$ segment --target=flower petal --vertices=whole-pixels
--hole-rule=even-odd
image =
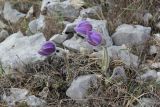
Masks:
[[[47,42],[43,44],[41,48],[38,52],[40,55],[47,56],[51,54],[56,51],[56,45],[51,41],[47,41]]]
[[[43,56],[47,56],[50,55],[46,52],[42,50],[39,50],[38,53]]]
[[[92,26],[88,21],[84,20],[80,21],[74,29],[76,32],[81,34],[86,35],[88,31],[91,31],[92,30]]]
[[[84,27],[88,30],[91,31],[92,29],[92,25],[90,24],[91,23],[85,20],[81,21],[77,26],[78,27]]]
[[[87,30],[83,27],[75,27],[74,30],[78,33],[82,35],[82,36],[87,35],[88,30]]]
[[[97,32],[93,31],[89,31],[91,32],[88,32],[87,36],[88,34],[88,36],[87,40],[89,44],[94,45],[92,46],[96,46],[100,44],[102,40],[101,34]]]

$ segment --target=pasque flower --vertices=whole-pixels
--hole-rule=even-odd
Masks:
[[[83,36],[85,36],[85,39],[87,39],[88,43],[94,46],[96,46],[100,44],[102,40],[101,34],[97,32],[92,30],[92,26],[88,21],[84,20],[83,20],[79,22],[74,29],[75,31]]]
[[[38,52],[39,54],[43,56],[47,56],[50,55],[56,51],[56,47],[55,43],[51,41],[48,41],[43,44]]]
[[[76,32],[83,35],[88,35],[86,34],[90,31],[92,31],[92,26],[88,21],[84,20],[80,21],[74,29]]]
[[[94,46],[96,46],[100,44],[102,40],[101,34],[97,32],[93,31],[89,31],[87,35],[87,39],[88,43]]]

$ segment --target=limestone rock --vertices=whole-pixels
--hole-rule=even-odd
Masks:
[[[76,35],[75,34],[72,38],[67,40],[63,42],[63,46],[71,50],[75,51],[79,51],[80,53],[81,48],[87,49],[88,52],[93,52],[93,50],[99,50],[99,47],[95,47],[91,45],[86,41],[82,38]]]
[[[158,50],[156,46],[155,45],[151,45],[153,46],[150,46],[149,53],[151,55],[159,53],[158,52]]]
[[[145,13],[143,17],[143,20],[145,24],[148,24],[149,22],[153,17],[154,16],[150,13]]]
[[[28,96],[26,99],[27,105],[30,107],[45,107],[46,105],[46,101],[34,96],[33,94],[32,96]]]
[[[150,67],[154,69],[159,69],[160,67],[160,62],[154,62],[156,63],[152,63]]]
[[[62,17],[72,19],[76,19],[74,18],[78,17],[79,13],[79,10],[72,6],[70,2],[68,0],[66,1],[60,2],[60,0],[43,0],[42,3],[41,9],[42,13],[46,13],[50,15],[54,15],[55,13],[63,15],[62,16]]]
[[[24,14],[20,12],[15,9],[14,10],[9,2],[5,2],[3,13],[4,17],[6,20],[12,22],[10,23],[15,23],[19,21],[21,18],[25,17],[25,14]]]
[[[91,89],[92,84],[94,86],[92,87],[97,87],[98,83],[97,85],[97,76],[93,74],[92,75],[88,75],[80,76],[76,79],[72,81],[74,82],[71,83],[71,85],[66,92],[66,95],[70,97],[71,97],[71,98],[76,100],[77,99],[82,99],[86,97],[87,96],[87,92],[90,87]]]
[[[152,98],[141,98],[140,100],[139,98],[139,103],[136,105],[132,107],[155,107],[157,102],[155,102],[157,101]]]
[[[147,70],[146,72],[139,77],[136,78],[136,80],[141,81],[147,82],[152,81],[156,81],[158,76],[157,73],[157,71],[153,70]]]
[[[85,4],[84,0],[68,0],[71,5],[77,9],[81,8],[84,4],[85,6]]]
[[[86,9],[81,10],[80,13],[81,18],[82,17],[86,17],[87,19],[87,17],[92,18],[97,17],[97,14],[102,11],[101,7],[99,6],[93,6],[95,7],[90,7]]]
[[[160,72],[157,72],[157,78],[156,83],[160,84]]]
[[[160,41],[160,33],[156,33],[158,34],[154,34],[154,38],[159,41]]]
[[[15,88],[11,88],[10,90],[11,94],[8,96],[7,97],[4,93],[3,98],[3,100],[7,102],[8,106],[15,106],[15,103],[18,102],[25,100],[27,93],[28,95],[28,90],[24,89]]]
[[[68,35],[66,34],[57,34],[53,35],[50,39],[52,41],[56,43],[57,43],[61,44],[62,43],[67,39]]]
[[[139,64],[138,56],[135,55],[129,52],[129,50],[124,46],[110,46],[112,47],[108,47],[107,51],[108,49],[108,54],[112,60],[114,60],[121,59],[122,61],[126,66],[133,67],[137,68]]]
[[[42,15],[40,15],[39,18],[36,19],[31,21],[29,24],[29,26],[28,33],[30,30],[31,34],[33,34],[43,30],[45,27],[45,21],[44,23],[45,17]]]
[[[55,55],[59,57],[64,57],[64,55],[69,54],[69,50],[58,47],[56,47],[56,51]]]
[[[160,28],[160,22],[159,22],[155,25],[159,30]]]
[[[128,80],[127,79],[127,77],[125,73],[125,68],[124,70],[123,66],[118,66],[114,68],[111,78],[111,80],[119,82],[124,81]]]
[[[119,46],[124,44],[128,46],[139,45],[143,43],[148,39],[149,39],[150,35],[151,29],[150,27],[146,27],[139,25],[135,25],[123,24],[119,26],[117,27],[119,28],[117,28],[115,33],[112,36],[112,38],[114,42],[114,44]]]
[[[0,43],[0,48],[1,52],[0,56],[0,60],[2,64],[2,66],[5,72],[8,73],[13,70],[19,67],[24,65],[25,64],[31,63],[40,60],[44,60],[44,57],[40,56],[38,53],[38,51],[43,43],[44,42],[46,41],[45,38],[42,33],[38,33],[34,35],[30,36],[23,36],[23,35],[20,31],[9,36],[7,39]]]

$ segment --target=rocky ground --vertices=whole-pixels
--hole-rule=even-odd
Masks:
[[[5,0],[1,0],[0,3],[0,82],[0,107],[160,107],[160,32],[160,0]],[[47,45],[49,40],[51,45]]]

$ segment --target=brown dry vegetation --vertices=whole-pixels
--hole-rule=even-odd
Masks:
[[[20,71],[17,73],[10,75],[4,76],[0,78],[0,93],[2,94],[12,87],[17,88],[24,88],[29,90],[31,95],[32,94],[33,94],[37,96],[46,100],[48,104],[49,107],[87,107],[85,106],[94,107],[131,107],[132,104],[134,104],[138,103],[138,98],[145,97],[152,98],[156,99],[157,103],[157,107],[160,106],[160,103],[157,101],[160,101],[160,96],[159,87],[160,86],[149,83],[139,84],[141,83],[136,82],[135,77],[137,72],[129,68],[126,68],[127,76],[128,76],[128,80],[127,82],[122,84],[118,84],[113,82],[108,83],[110,84],[105,84],[104,78],[105,80],[105,76],[101,78],[101,81],[99,81],[99,87],[95,89],[94,87],[87,91],[92,94],[85,99],[89,100],[85,103],[77,103],[66,96],[65,92],[69,86],[73,79],[80,75],[91,74],[97,74],[101,75],[101,69],[98,64],[98,60],[93,58],[88,55],[84,55],[78,54],[73,53],[63,58],[55,57],[50,57],[43,62],[37,62],[33,64],[27,65],[26,64],[25,71]],[[45,98],[39,95],[39,94],[43,89],[47,89],[48,90],[47,94],[49,95]],[[118,63],[115,61],[113,61],[109,69],[111,69],[107,72],[110,74],[112,73],[112,66],[114,66]],[[0,102],[2,103],[0,104],[5,106],[5,102]],[[23,107],[22,104],[18,104],[22,106],[18,106]]]
[[[45,99],[48,103],[48,107],[131,107],[139,102],[139,98],[144,97],[153,98],[157,101],[157,105],[154,107],[160,107],[160,86],[156,85],[152,83],[147,83],[141,84],[136,82],[135,78],[141,70],[141,69],[136,70],[131,68],[125,68],[127,73],[128,79],[127,83],[119,84],[110,82],[109,84],[105,84],[104,78],[105,80],[106,76],[104,75],[99,82],[99,86],[97,89],[91,88],[87,93],[94,93],[86,98],[88,101],[84,103],[78,103],[74,101],[67,97],[65,93],[73,79],[80,75],[91,74],[97,74],[102,75],[100,66],[98,64],[99,59],[93,59],[88,55],[84,55],[77,53],[73,53],[63,58],[55,57],[50,57],[43,62],[37,62],[33,64],[26,65],[24,71],[19,71],[17,73],[10,75],[0,77],[0,95],[7,91],[10,87],[20,88],[24,88],[29,90],[31,95],[32,94],[38,97]],[[115,3],[113,6],[109,6],[109,4],[103,2],[103,0],[86,0],[90,6],[99,3],[103,6],[102,12],[98,14],[100,17],[100,19],[105,19],[108,23],[110,33],[113,33],[118,25],[122,23],[136,24],[140,24],[152,27],[152,33],[160,31],[154,27],[155,23],[159,19],[157,18],[160,13],[157,13],[157,8],[160,7],[160,0],[110,0]],[[138,51],[137,46],[130,50],[137,55],[143,59],[142,63],[146,61],[146,60],[150,60],[159,61],[160,57],[160,52],[154,56],[150,56],[147,54],[148,48],[145,48],[152,44],[159,45],[160,47],[159,41],[153,40],[155,39],[150,39],[145,45],[144,50]],[[52,18],[48,18],[48,27],[46,31],[47,39],[55,33],[60,33],[63,28],[62,26],[56,23],[57,19],[53,18],[52,26],[49,21],[52,21]],[[154,18],[147,24],[137,18],[134,14],[136,12],[144,14],[146,12],[151,12]],[[109,76],[112,74],[112,69],[116,66],[124,64],[117,60],[113,60],[115,61],[111,61],[108,72]],[[45,98],[41,97],[39,94],[44,88],[48,90],[48,96]],[[37,1],[29,0],[12,0],[15,2],[24,2],[37,3]],[[26,107],[26,104],[18,104],[18,107]],[[2,107],[6,106],[5,102],[1,102],[0,105]],[[18,26],[19,29],[24,27],[25,32],[26,28],[21,22],[22,26]],[[26,21],[25,26],[27,22]],[[15,30],[12,31],[15,32]]]

